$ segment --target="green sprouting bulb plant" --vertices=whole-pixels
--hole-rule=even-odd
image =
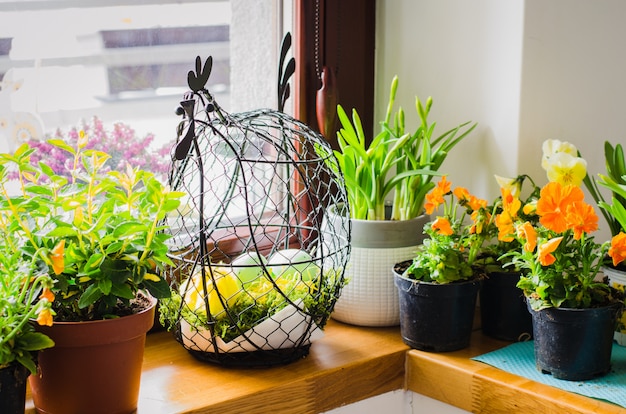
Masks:
[[[355,109],[352,110],[352,120],[348,116],[342,106],[338,105],[337,109],[341,127],[337,134],[339,146],[339,150],[334,152],[345,179],[351,218],[369,220],[385,220],[385,203],[389,195],[395,190],[391,220],[408,220],[423,214],[424,201],[425,195],[435,186],[432,182],[433,176],[440,175],[438,171],[450,151],[477,126],[467,122],[449,130],[438,136],[434,134],[436,123],[429,124],[428,118],[432,104],[432,97],[428,98],[425,105],[416,97],[416,108],[421,124],[414,133],[405,133],[405,114],[402,108],[393,112],[399,77],[395,76],[392,81],[389,100],[385,119],[381,124],[381,130],[368,145],[359,115]]]

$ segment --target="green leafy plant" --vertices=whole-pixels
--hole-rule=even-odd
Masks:
[[[607,260],[607,253],[617,264],[626,258],[626,243],[616,244],[614,240],[598,244],[590,234],[598,230],[598,218],[593,207],[585,202],[581,186],[588,179],[586,163],[574,145],[557,140],[546,140],[543,145],[542,166],[546,171],[549,182],[540,191],[536,200],[528,203],[523,215],[517,213],[520,204],[511,203],[504,209],[510,220],[496,221],[500,232],[504,237],[515,238],[521,247],[503,256],[511,260],[511,264],[525,271],[516,286],[522,289],[533,309],[538,310],[551,307],[586,308],[603,305],[616,301],[615,293],[604,280],[598,280],[598,273]]]
[[[614,146],[607,141],[604,146],[606,166],[606,175],[600,174],[592,182],[596,185],[587,184],[588,189],[596,201],[609,225],[612,236],[616,236],[621,232],[626,232],[626,164],[623,149],[620,143]],[[611,203],[607,203],[598,189],[598,184],[607,188],[611,191]]]
[[[102,172],[110,156],[105,152],[86,149],[87,137],[82,133],[74,148],[61,140],[50,140],[50,144],[72,155],[71,177],[60,175],[42,161],[35,165],[30,161],[35,149],[25,143],[12,154],[0,154],[0,191],[4,197],[0,201],[0,224],[20,239],[20,244],[15,246],[26,260],[35,262],[54,279],[52,290],[56,298],[53,305],[58,320],[67,321],[95,320],[123,315],[132,312],[131,302],[141,290],[146,290],[156,298],[168,297],[170,293],[169,284],[159,275],[164,266],[173,264],[168,256],[167,235],[160,224],[167,213],[177,208],[182,193],[169,191],[152,173],[128,166],[125,172],[116,171]],[[19,190],[17,195],[10,190],[16,185],[8,176],[16,171],[18,176]]]
[[[587,308],[609,303],[614,299],[608,284],[603,281],[598,281],[596,277],[609,251],[610,242],[598,243],[589,234],[597,229],[598,218],[592,206],[584,202],[584,195],[581,189],[574,185],[564,185],[558,182],[550,182],[541,189],[536,211],[539,218],[539,225],[534,225],[527,221],[517,223],[515,236],[523,247],[519,250],[508,253],[514,265],[528,270],[520,279],[518,285],[523,291],[533,309],[538,310],[550,307]]]
[[[433,214],[437,209],[442,208],[441,215],[437,215],[435,220],[425,225],[424,231],[429,237],[424,241],[406,272],[406,276],[412,279],[443,284],[472,279],[477,276],[473,266],[485,240],[490,236],[487,234],[492,216],[486,201],[471,195],[464,187],[457,187],[453,190],[450,182],[443,176],[436,186],[426,197],[425,207],[428,214]]]
[[[476,124],[470,125],[468,121],[437,136],[433,135],[437,123],[429,124],[428,118],[432,103],[432,98],[428,98],[425,105],[416,97],[416,107],[421,123],[414,133],[405,132],[405,114],[401,107],[393,114],[398,81],[397,75],[392,81],[389,100],[385,119],[381,124],[381,130],[368,144],[359,115],[353,108],[351,120],[341,105],[336,108],[341,127],[337,134],[340,149],[334,152],[345,179],[351,217],[356,219],[377,220],[385,220],[385,200],[395,189],[391,220],[407,220],[423,214],[424,197],[434,186],[432,179],[452,149],[475,128]]]
[[[514,224],[516,220],[530,221],[536,223],[538,219],[534,211],[540,189],[535,183],[530,176],[523,174],[512,179],[495,175],[496,180],[500,186],[500,195],[493,202],[489,208],[493,218],[487,221],[486,228],[482,231],[485,235],[485,242],[480,253],[480,265],[484,267],[487,272],[495,271],[499,272],[506,271],[517,272],[521,270],[510,265],[509,260],[506,254],[521,248],[521,243],[512,235],[515,233]],[[531,191],[522,198],[524,182],[529,182],[532,187]]]
[[[51,308],[53,297],[49,289],[52,287],[52,280],[48,274],[38,272],[32,263],[24,262],[21,258],[19,252],[13,250],[13,236],[2,229],[2,245],[0,249],[0,368],[4,368],[16,362],[23,365],[32,373],[36,372],[36,355],[37,351],[54,346],[54,342],[47,336],[34,330],[33,322],[48,325],[52,323],[52,315]]]

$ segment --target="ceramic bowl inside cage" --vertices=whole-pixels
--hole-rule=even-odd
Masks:
[[[211,353],[269,351],[308,345],[323,336],[321,326],[324,322],[326,301],[335,290],[335,284],[342,273],[337,271],[318,255],[299,249],[282,249],[266,257],[255,251],[242,253],[229,264],[219,263],[205,267],[204,271],[196,269],[181,280],[178,290],[179,297],[182,302],[180,324],[180,339],[188,350]],[[193,260],[188,263],[188,269],[194,269]]]

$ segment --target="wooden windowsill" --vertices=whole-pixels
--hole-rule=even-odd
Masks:
[[[347,325],[331,320],[326,328],[324,337],[313,344],[309,355],[300,361],[279,367],[246,369],[221,367],[196,360],[167,332],[150,333],[147,339],[138,409],[137,414],[210,413],[243,413],[266,412],[269,408],[273,414],[318,413],[390,391],[404,388],[466,410],[481,413],[549,412],[586,413],[624,413],[626,410],[611,404],[564,391],[511,374],[470,359],[474,356],[505,346],[509,343],[484,337],[478,330],[474,332],[470,347],[460,351],[436,354],[412,350],[401,341],[399,327],[387,328],[366,328]],[[35,412],[29,399],[26,413],[31,414]]]
[[[232,414],[263,412],[271,406],[271,412],[277,414],[290,414],[319,413],[346,404],[402,388],[405,380],[404,366],[408,347],[401,342],[398,328],[362,328],[341,324],[331,320],[326,327],[324,337],[314,342],[307,357],[287,365],[268,368],[228,368],[199,361],[193,357],[167,332],[150,333],[147,337],[137,414],[209,413]],[[32,401],[28,401],[26,413],[35,414]]]
[[[566,413],[571,414],[626,413],[626,409],[616,405],[569,392],[509,373],[470,358],[504,347],[510,343],[483,336],[479,331],[474,331],[469,349],[439,354],[410,350],[407,356],[407,388],[412,391],[436,399],[465,410],[477,413]]]

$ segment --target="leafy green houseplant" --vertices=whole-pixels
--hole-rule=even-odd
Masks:
[[[424,230],[429,236],[418,249],[412,260],[397,263],[394,267],[394,280],[398,291],[400,303],[400,325],[404,342],[417,349],[439,352],[461,349],[469,345],[478,290],[483,276],[473,267],[486,237],[486,233],[492,216],[488,208],[487,201],[473,196],[463,186],[452,189],[452,185],[444,175],[436,186],[425,198],[426,213],[435,215],[435,219],[425,225]]]
[[[158,270],[172,263],[167,255],[167,236],[161,232],[160,223],[167,213],[178,206],[179,193],[170,192],[150,172],[129,168],[124,172],[112,171],[105,174],[100,173],[109,157],[105,152],[84,149],[88,141],[85,135],[74,148],[59,140],[53,140],[48,143],[73,155],[72,178],[57,174],[43,162],[33,166],[30,160],[35,150],[24,143],[14,154],[0,154],[0,190],[4,196],[0,206],[0,218],[10,232],[18,234],[23,241],[17,247],[25,258],[38,261],[43,271],[53,275],[54,283],[52,289],[56,299],[53,304],[56,320],[65,321],[97,320],[122,315],[130,310],[130,302],[142,288],[157,298],[170,296],[168,283],[158,275]],[[21,194],[12,195],[9,175],[13,168],[17,170]]]
[[[474,196],[466,189],[462,187],[457,187],[453,189],[451,184],[444,175],[435,187],[426,197],[426,213],[433,214],[437,209],[442,208],[441,215],[437,215],[435,219],[424,227],[424,231],[429,236],[419,249],[406,273],[409,278],[420,281],[444,284],[471,279],[475,277],[475,271],[473,267],[481,252],[484,241],[489,237],[488,233],[492,216],[487,201]]]
[[[552,307],[586,308],[605,303],[611,299],[609,285],[596,279],[599,271],[606,262],[607,253],[619,261],[623,260],[620,256],[621,248],[610,248],[610,242],[597,243],[590,234],[598,229],[598,218],[592,206],[584,202],[584,194],[579,186],[588,179],[585,160],[578,156],[578,151],[571,143],[548,139],[543,145],[542,165],[550,182],[542,188],[536,201],[529,202],[523,214],[518,214],[519,205],[509,204],[503,214],[507,214],[508,220],[497,221],[501,237],[516,238],[522,247],[503,256],[512,259],[512,264],[529,272],[520,280],[519,287],[523,289],[534,310]]]
[[[337,208],[338,214],[351,222],[351,250],[350,263],[346,270],[346,277],[349,281],[336,304],[333,317],[343,322],[364,326],[393,326],[399,324],[399,307],[397,291],[390,270],[394,264],[412,257],[424,238],[423,225],[430,219],[424,212],[425,195],[435,186],[432,181],[451,150],[475,128],[476,124],[464,123],[439,135],[435,133],[436,123],[430,123],[428,119],[433,100],[429,97],[424,104],[416,97],[416,109],[421,123],[413,133],[405,131],[405,114],[402,108],[393,111],[398,84],[398,77],[393,78],[385,117],[380,124],[380,132],[370,140],[365,136],[358,113],[353,109],[351,119],[339,104],[338,115],[341,126],[338,135],[339,149],[334,152],[345,181],[349,207],[349,216],[344,208]],[[391,209],[386,209],[387,203],[391,203]]]
[[[623,292],[626,285],[626,268],[621,251],[626,251],[626,162],[621,144],[613,145],[606,140],[604,147],[606,174],[600,174],[592,179],[588,177],[585,178],[585,185],[595,200],[608,224],[612,237],[609,253],[613,252],[612,262],[606,264],[603,270],[608,277],[611,286]],[[626,312],[622,312],[618,320],[615,334],[615,338],[620,345],[626,346]],[[611,199],[609,203],[601,193],[599,186],[606,187],[611,193]]]
[[[613,300],[608,284],[595,280],[609,249],[610,242],[598,244],[590,233],[596,230],[598,219],[591,205],[585,203],[583,191],[575,185],[563,185],[558,182],[550,182],[541,189],[536,212],[539,218],[540,226],[533,226],[529,221],[519,222],[515,225],[516,236],[522,246],[520,250],[509,253],[513,264],[528,271],[528,275],[523,276],[518,284],[528,298],[533,309],[538,310],[551,307],[586,308],[609,303]]]
[[[542,164],[546,171],[550,182],[541,188],[535,209],[536,221],[527,220],[510,212],[514,222],[501,227],[501,231],[515,236],[521,245],[520,249],[506,254],[515,266],[525,270],[517,285],[524,292],[533,321],[535,360],[538,369],[560,379],[573,380],[583,380],[603,375],[609,372],[614,329],[618,310],[623,304],[618,291],[610,287],[606,280],[599,277],[601,269],[606,262],[607,253],[616,262],[623,260],[624,250],[608,241],[598,244],[590,234],[598,229],[598,218],[593,207],[585,202],[581,185],[586,176],[586,164],[571,144],[550,140],[544,143]]]
[[[464,123],[437,136],[435,134],[436,123],[429,124],[428,118],[433,102],[429,96],[425,105],[416,97],[416,108],[421,124],[414,133],[405,132],[405,115],[402,107],[393,112],[398,80],[397,76],[392,79],[389,99],[385,118],[381,123],[381,131],[368,143],[357,111],[353,109],[351,120],[340,104],[337,109],[341,127],[337,134],[340,149],[334,152],[345,179],[349,200],[351,218],[366,220],[385,220],[385,202],[393,191],[393,205],[391,220],[407,220],[423,214],[424,200],[425,196],[434,186],[432,180],[451,150],[475,128],[476,124]]]
[[[1,231],[0,250],[0,410],[13,413],[23,412],[26,398],[27,376],[36,373],[36,364],[38,352],[53,346],[55,342],[48,336],[35,330],[34,324],[51,325],[52,321],[51,306],[54,298],[49,289],[52,285],[52,281],[48,274],[37,274],[32,263],[22,261],[18,252],[14,251],[10,242],[11,234]]]
[[[88,412],[95,404],[105,412],[131,412],[136,408],[145,335],[153,323],[157,298],[170,297],[169,284],[162,275],[164,267],[173,264],[168,256],[167,238],[161,223],[167,213],[177,208],[181,194],[171,191],[149,172],[129,167],[124,171],[106,171],[107,153],[86,149],[89,137],[81,132],[73,147],[62,140],[52,140],[48,143],[71,154],[70,175],[58,174],[44,162],[33,163],[34,148],[25,143],[12,154],[0,154],[0,222],[4,231],[12,235],[7,248],[35,267],[34,278],[41,274],[50,277],[49,291],[54,297],[50,311],[54,318],[52,326],[35,326],[36,330],[50,337],[56,345],[39,353],[37,374],[29,377],[35,407],[41,412]]]
[[[32,373],[36,373],[36,352],[54,345],[53,341],[44,334],[36,332],[31,322],[35,319],[38,324],[48,325],[52,324],[51,304],[54,298],[50,290],[52,286],[52,279],[46,274],[36,274],[31,264],[21,260],[18,253],[11,251],[7,243],[3,243],[0,253],[0,356],[0,369],[5,368],[14,363],[18,363],[24,366]],[[7,241],[12,235],[2,232],[2,240]]]
[[[586,187],[600,208],[603,215],[608,224],[612,236],[616,236],[621,232],[626,232],[626,163],[622,146],[619,143],[614,146],[609,142],[605,140],[604,147],[606,174],[600,174],[596,177],[592,177],[586,176],[584,182]],[[598,185],[608,188],[611,192],[611,202],[609,203],[602,194]]]

